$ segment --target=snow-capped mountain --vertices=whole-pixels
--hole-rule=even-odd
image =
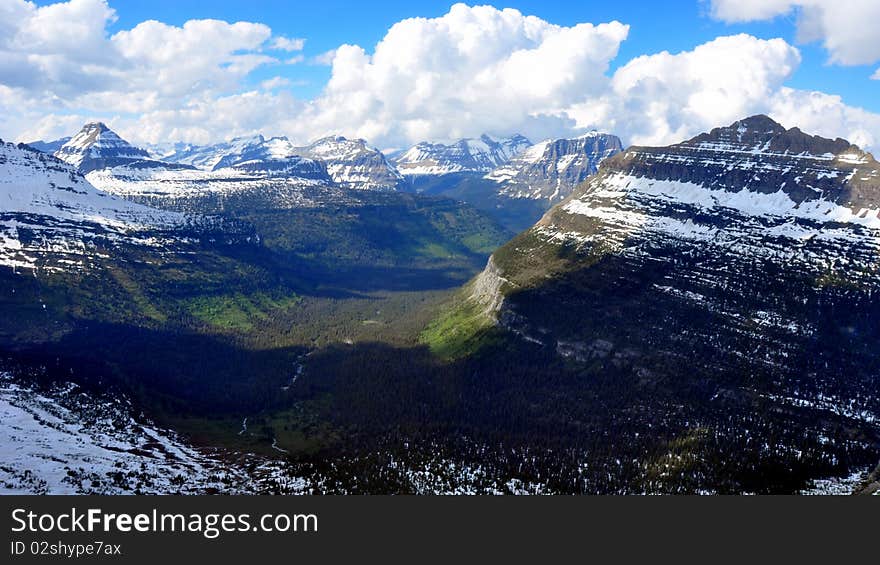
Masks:
[[[133,201],[163,209],[192,213],[209,214],[233,211],[244,205],[250,208],[274,208],[278,209],[311,207],[328,200],[343,203],[347,200],[344,191],[332,182],[322,162],[295,156],[288,159],[273,161],[247,161],[228,167],[215,170],[179,169],[172,166],[143,168],[121,166],[93,171],[87,175],[88,180],[102,191]]]
[[[763,324],[806,336],[816,327],[817,320],[804,320],[801,306],[782,312],[785,300],[766,289],[749,296],[761,304],[737,311],[726,311],[742,299],[723,306],[710,297],[717,294],[740,293],[752,285],[764,286],[768,281],[761,277],[782,268],[785,276],[802,278],[797,284],[809,304],[830,286],[853,285],[853,292],[870,294],[880,288],[876,267],[880,251],[880,166],[871,155],[841,139],[831,140],[805,134],[796,128],[787,130],[766,116],[755,116],[670,147],[633,147],[605,161],[600,171],[544,216],[538,224],[497,253],[489,271],[507,280],[500,286],[515,289],[541,282],[547,274],[563,267],[547,264],[547,272],[534,269],[536,258],[546,255],[518,242],[523,237],[548,250],[562,246],[578,251],[568,261],[572,267],[611,257],[638,271],[662,257],[668,258],[656,283],[643,291],[668,295],[726,317],[729,324]],[[490,300],[500,305],[503,292]],[[532,265],[527,271],[518,272],[524,264]]]
[[[450,145],[426,142],[419,143],[393,159],[399,171],[407,177],[420,176],[434,176],[461,173],[488,172],[506,163],[519,153],[532,145],[528,139],[520,135],[515,135],[509,138],[497,139],[485,134],[477,139],[469,138],[460,140]]]
[[[149,153],[128,143],[101,122],[92,122],[86,124],[78,133],[60,147],[54,154],[58,158],[74,166],[84,174],[94,170],[124,164],[129,164],[150,159]]]
[[[158,143],[146,143],[142,144],[142,148],[146,150],[152,159],[167,161],[176,154],[181,154],[193,150],[196,146],[192,144],[184,142],[162,142]]]
[[[472,299],[505,326],[568,357],[585,360],[629,348],[635,365],[657,367],[657,359],[687,350],[694,366],[720,372],[745,364],[778,374],[839,371],[857,361],[861,368],[880,363],[880,355],[854,352],[878,334],[880,278],[876,269],[880,252],[880,166],[871,155],[841,139],[832,140],[808,135],[795,128],[787,130],[766,116],[755,116],[670,147],[633,147],[605,161],[601,169],[530,229],[496,252],[474,287]],[[815,354],[823,359],[817,368]]]
[[[295,154],[294,147],[286,138],[280,137],[267,140],[261,135],[235,138],[229,141],[206,146],[183,145],[177,147],[175,151],[166,155],[161,159],[167,162],[190,165],[205,170],[215,170],[230,166],[241,162],[260,159],[281,159]]]
[[[430,345],[439,351],[469,351],[505,340],[504,350],[548,357],[580,370],[591,383],[590,394],[616,381],[634,400],[627,400],[620,418],[646,421],[652,427],[672,421],[695,446],[681,451],[670,448],[658,472],[645,465],[634,472],[646,474],[648,491],[666,483],[685,490],[715,489],[726,481],[732,492],[771,489],[753,469],[778,465],[784,476],[809,454],[811,476],[845,476],[875,467],[880,435],[880,395],[876,384],[880,368],[880,271],[880,162],[843,139],[826,139],[783,127],[766,116],[754,116],[669,147],[632,147],[605,160],[598,171],[534,225],[495,252],[484,270],[462,293],[461,301],[432,326]],[[737,473],[694,462],[709,460],[728,461],[731,453],[753,466]],[[852,457],[834,452],[843,445]],[[688,463],[679,467],[679,453]]]
[[[371,146],[364,139],[350,139],[340,136],[330,136],[315,141],[305,147],[300,148],[296,151],[303,156],[321,160],[326,164],[328,172],[335,183],[346,188],[362,190],[398,190],[405,182],[403,176],[389,161],[381,151]]]
[[[323,162],[298,155],[297,149],[285,138],[266,139],[261,136],[241,138],[213,146],[195,147],[179,143],[165,149],[179,149],[160,160],[151,157],[146,151],[136,148],[100,123],[88,124],[58,151],[57,155],[83,172],[90,183],[103,192],[145,205],[167,210],[199,214],[223,212],[245,201],[258,206],[296,207],[312,205],[316,197],[328,196],[324,192],[337,192]],[[322,188],[321,195],[309,194],[317,188]]]
[[[72,138],[68,136],[52,141],[39,140],[26,143],[31,147],[46,154],[53,154]]]
[[[209,146],[189,147],[163,158],[168,162],[192,165],[204,170],[215,171],[225,168],[234,167],[254,172],[262,168],[275,171],[274,176],[282,176],[285,168],[290,168],[291,177],[317,179],[322,176],[330,176],[325,180],[345,188],[375,190],[395,190],[402,184],[403,178],[379,150],[372,147],[362,140],[351,140],[338,136],[324,138],[304,147],[296,146],[285,137],[266,138],[258,136],[236,138],[231,141]],[[266,163],[266,167],[261,167],[260,162]]]
[[[49,263],[54,265],[77,264],[89,261],[98,246],[112,246],[118,244],[146,245],[160,248],[178,239],[174,232],[193,221],[181,215],[145,207],[98,191],[71,165],[27,146],[0,142],[0,264],[17,268],[42,266]]]
[[[620,152],[623,148],[620,139],[616,136],[593,131],[573,139],[547,140],[531,146],[489,173],[485,178],[497,183],[496,190],[500,195],[511,198],[543,200],[550,205],[560,201],[570,194],[573,189],[590,175],[595,173],[603,160]]]

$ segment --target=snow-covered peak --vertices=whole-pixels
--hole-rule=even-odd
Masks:
[[[596,131],[591,131],[576,138],[566,139],[545,140],[526,149],[514,157],[507,163],[492,171],[484,177],[499,184],[499,194],[509,197],[543,200],[553,203],[565,198],[576,186],[598,170],[599,164],[605,159],[622,151],[622,143],[618,137]]]
[[[53,154],[60,159],[77,167],[80,171],[85,172],[126,162],[149,159],[149,154],[144,150],[133,146],[123,139],[101,122],[91,122],[84,125],[82,129]]]
[[[286,137],[278,137],[267,140],[261,136],[250,138],[244,138],[233,140],[225,149],[224,154],[217,153],[211,169],[216,170],[237,165],[248,162],[259,161],[271,161],[284,160],[296,155],[295,148]]]
[[[807,134],[796,127],[787,130],[781,125],[765,115],[757,115],[735,122],[728,126],[716,128],[673,147],[688,148],[704,151],[750,154],[762,154],[770,157],[781,156],[792,156],[822,160],[832,160],[840,156],[844,159],[862,161],[866,159],[873,160],[869,155],[842,138],[830,139]]]
[[[371,146],[363,139],[349,139],[342,136],[329,136],[316,140],[307,146],[295,149],[298,154],[314,159],[318,159],[326,163],[327,170],[334,182],[344,187],[362,190],[397,190],[404,182],[403,177],[379,149]]]
[[[300,149],[305,153],[307,153],[313,156],[328,159],[348,159],[359,155],[381,153],[378,149],[369,145],[364,139],[351,139],[341,136],[336,135],[334,136],[328,136],[314,141],[307,146]]]
[[[248,160],[244,155],[252,155],[260,150],[266,142],[265,138],[261,135],[255,135],[235,138],[217,144],[202,146],[185,146],[170,154],[164,155],[163,160],[172,163],[189,165],[205,170],[215,170],[239,161]]]
[[[234,168],[252,173],[263,172],[274,177],[287,176],[316,180],[326,178],[328,184],[335,183],[348,188],[367,189],[396,189],[404,180],[381,152],[361,139],[350,139],[340,136],[331,136],[319,139],[304,147],[296,146],[286,137],[265,138],[259,135],[232,139],[228,142],[202,147],[189,147],[164,158],[166,162],[191,165],[207,171],[218,171],[229,168]]]
[[[82,242],[89,239],[100,238],[108,239],[130,238],[133,233],[161,229],[170,229],[186,223],[182,215],[157,210],[108,195],[95,189],[72,165],[24,145],[17,146],[0,142],[0,266],[29,267],[36,261],[49,255],[62,256],[83,255],[86,251]]]
[[[466,138],[449,145],[425,142],[419,143],[397,157],[394,162],[402,173],[409,176],[426,175],[440,175],[467,172],[487,172],[505,163],[531,145],[530,141],[519,134],[509,138],[497,139],[485,134],[478,138]]]
[[[798,205],[810,201],[825,200],[857,209],[875,209],[880,207],[880,166],[871,155],[841,138],[831,139],[810,135],[797,128],[786,129],[766,116],[754,116],[697,136],[682,143],[665,147],[629,147],[614,166],[631,176],[692,183],[714,190],[766,194],[781,192]]]

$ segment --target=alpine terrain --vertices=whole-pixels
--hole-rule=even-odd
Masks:
[[[172,144],[148,152],[125,141],[104,124],[91,122],[66,142],[0,146],[0,425],[10,438],[0,462],[0,488],[8,492],[513,493],[791,493],[876,491],[880,448],[879,327],[880,163],[845,140],[819,138],[755,115],[670,147],[628,147],[613,135],[598,133],[531,144],[521,136],[419,145],[391,159],[364,141],[330,135],[306,145],[256,135],[207,146]]]
[[[546,140],[534,145],[520,135],[499,141],[484,135],[479,144],[472,140],[462,140],[450,146],[422,142],[394,159],[402,173],[409,179],[412,189],[418,192],[440,194],[464,201],[491,215],[514,231],[521,231],[528,228],[552,205],[560,201],[588,176],[595,173],[602,160],[622,151],[621,141],[615,136],[592,131],[578,138]]]
[[[633,147],[604,161],[595,174],[533,226],[494,253],[485,270],[467,288],[460,301],[424,335],[437,352],[454,358],[488,348],[499,339],[518,341],[513,347],[560,360],[607,411],[606,419],[628,426],[631,446],[646,434],[669,437],[663,448],[638,454],[619,454],[617,475],[637,477],[638,490],[763,491],[791,488],[810,473],[865,476],[876,464],[880,450],[880,396],[878,392],[880,291],[880,163],[844,139],[826,139],[783,127],[766,116],[754,116],[669,147]],[[612,378],[627,384],[626,399],[608,397],[603,383]]]

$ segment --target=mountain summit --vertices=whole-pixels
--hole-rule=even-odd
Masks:
[[[407,176],[432,176],[459,173],[488,172],[497,167],[506,163],[515,155],[532,145],[528,139],[518,134],[509,138],[497,139],[484,133],[479,139],[466,138],[449,145],[437,143],[421,142],[395,158],[394,161],[401,173]]]
[[[559,355],[586,360],[598,354],[595,347],[631,351],[628,363],[653,370],[685,351],[695,370],[725,371],[745,364],[803,373],[814,361],[804,356],[822,343],[823,351],[841,338],[836,333],[842,326],[854,330],[857,343],[878,333],[872,317],[880,315],[874,295],[880,288],[876,267],[880,252],[880,166],[871,155],[842,139],[826,139],[783,127],[766,116],[754,116],[669,147],[633,147],[604,161],[601,169],[531,228],[497,251],[473,286],[470,299],[496,323],[554,349]],[[849,342],[826,353],[838,357],[856,342]]]
[[[488,174],[486,178],[497,183],[495,189],[501,196],[518,199],[530,199],[548,202],[548,207],[568,196],[575,187],[597,171],[602,161],[622,151],[623,147],[619,138],[613,135],[592,131],[577,138],[548,140],[537,144],[518,154],[507,163]]]
[[[149,159],[149,155],[147,151],[133,146],[119,136],[102,122],[92,122],[84,125],[81,130],[54,153],[56,157],[76,167],[84,174],[94,170]]]

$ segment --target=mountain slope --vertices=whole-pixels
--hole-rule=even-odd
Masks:
[[[52,141],[46,141],[40,140],[26,143],[31,147],[46,154],[53,154],[72,138],[69,136]]]
[[[544,141],[531,147],[516,156],[507,163],[491,171],[486,178],[497,183],[496,190],[501,196],[514,199],[532,199],[546,202],[552,205],[567,197],[575,187],[597,171],[601,161],[624,150],[620,140],[615,136],[594,131],[574,139],[561,139]]]
[[[402,174],[408,177],[431,176],[438,176],[456,173],[486,173],[506,163],[516,155],[531,145],[530,141],[521,135],[517,135],[503,139],[496,139],[484,133],[479,139],[462,139],[450,145],[426,142],[419,143],[392,160]]]
[[[875,465],[880,453],[880,397],[878,393],[880,318],[880,163],[847,142],[810,136],[795,128],[787,130],[764,116],[755,116],[670,147],[634,147],[605,161],[597,173],[528,230],[494,253],[483,273],[468,285],[460,301],[427,329],[422,338],[438,352],[455,358],[477,353],[501,338],[509,349],[552,355],[589,380],[611,374],[632,387],[628,394],[650,397],[608,417],[635,422],[674,422],[681,439],[670,447],[666,465],[688,464],[682,471],[643,476],[655,488],[717,489],[720,483],[740,492],[753,482],[751,468],[775,468],[784,482],[822,477],[833,461],[840,476]],[[699,462],[723,457],[730,452],[743,463],[722,473]]]
[[[153,247],[159,249],[183,240],[182,231],[194,228],[198,221],[175,213],[156,210],[107,195],[95,189],[70,165],[26,146],[3,143],[0,147],[0,240],[0,264],[16,267],[45,267],[88,262],[96,252],[95,245],[132,245]]]
[[[872,156],[843,141],[808,136],[796,129],[786,130],[765,116],[756,116],[668,148],[633,147],[606,162],[598,172],[562,203],[550,211],[533,229],[519,237],[534,240],[547,255],[564,247],[572,251],[570,259],[556,254],[555,265],[576,268],[581,257],[600,258],[611,255],[641,259],[668,247],[701,248],[701,252],[718,252],[738,261],[783,261],[787,267],[873,286],[878,283],[873,265],[880,227],[880,167]],[[529,286],[543,276],[538,263],[512,251],[514,241],[496,254],[496,265],[506,272],[517,287]]]
[[[506,153],[490,171],[484,168],[461,168],[462,172],[443,172],[453,166],[437,167],[434,173],[419,174],[407,176],[414,191],[432,194],[438,194],[464,201],[489,214],[513,231],[522,231],[534,224],[548,208],[569,195],[575,186],[597,171],[599,163],[623,149],[620,140],[612,135],[591,132],[578,138],[549,140],[534,145],[530,145],[514,154]],[[516,145],[522,148],[527,142]]]
[[[84,174],[93,170],[141,161],[150,162],[150,157],[147,151],[133,146],[121,138],[104,124],[100,122],[92,122],[86,124],[78,133],[60,147],[54,154],[58,158],[72,165]]]
[[[329,174],[335,183],[346,188],[361,190],[398,190],[405,181],[402,176],[381,151],[368,145],[363,139],[352,140],[339,136],[330,136],[315,141],[308,145],[297,150],[303,156],[324,161]]]
[[[320,179],[344,188],[374,190],[396,190],[402,182],[402,177],[380,151],[371,147],[364,140],[350,140],[336,135],[318,140],[305,147],[296,146],[284,137],[266,139],[260,135],[252,137],[236,138],[231,141],[209,146],[185,148],[163,158],[166,162],[191,165],[204,170],[213,171],[231,167],[244,168],[253,172],[261,167],[260,163],[268,163],[267,168],[279,171],[287,164],[298,169],[292,176],[317,178],[320,173],[327,177]],[[302,175],[305,162],[314,162],[315,171],[310,175]]]

